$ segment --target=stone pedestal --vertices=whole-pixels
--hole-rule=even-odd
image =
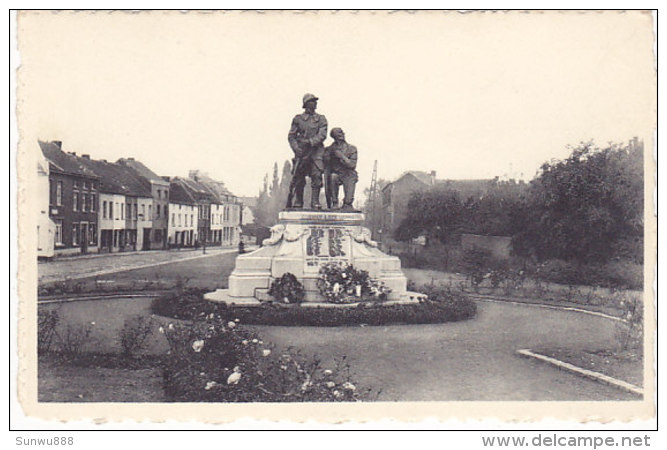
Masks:
[[[364,217],[362,213],[353,212],[349,213],[322,211],[281,211],[278,224],[271,228],[271,237],[263,242],[263,246],[250,253],[239,255],[236,260],[236,266],[229,278],[229,289],[215,291],[204,296],[210,300],[249,305],[272,299],[267,293],[272,281],[288,272],[293,274],[305,286],[305,302],[320,302],[324,301],[316,285],[320,266],[330,262],[344,262],[369,272],[371,277],[383,282],[391,291],[387,298],[393,302],[407,299],[405,275],[401,272],[400,259],[384,254],[371,239],[371,232],[362,225]]]

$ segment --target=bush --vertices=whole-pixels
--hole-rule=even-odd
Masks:
[[[38,311],[38,354],[44,354],[50,351],[56,335],[56,328],[59,322],[59,314],[58,310],[52,310],[40,308]]]
[[[272,402],[357,401],[367,398],[370,391],[363,392],[351,382],[349,371],[343,360],[330,369],[323,369],[316,358],[306,362],[298,355],[293,355],[289,352],[277,352],[254,334],[239,327],[237,321],[227,321],[222,316],[212,314],[198,317],[193,323],[169,326],[164,332],[171,348],[163,366],[165,394],[172,401],[197,402]]]
[[[644,319],[642,299],[631,295],[627,295],[619,302],[622,309],[622,319],[625,319],[617,325],[615,336],[621,350],[636,349],[641,349],[643,342],[643,321]]]
[[[619,289],[634,289],[641,290],[643,286],[643,266],[629,261],[613,261],[603,264],[586,264],[553,259],[540,264],[534,270],[535,276],[542,280],[567,285],[589,285]]]
[[[303,286],[292,273],[285,273],[279,278],[273,281],[268,292],[277,302],[288,303],[301,303],[303,300],[305,295]]]
[[[155,327],[155,322],[151,317],[143,316],[135,316],[125,320],[122,329],[120,330],[118,340],[121,347],[122,354],[126,357],[132,357],[137,353],[146,347],[147,339]]]
[[[92,343],[91,335],[93,327],[95,323],[93,322],[88,324],[68,325],[65,329],[55,334],[58,345],[57,347],[58,353],[64,360],[71,361],[81,357],[83,353],[84,348]]]
[[[247,324],[291,326],[325,326],[411,324],[440,323],[470,319],[476,314],[476,304],[465,296],[442,287],[431,287],[425,286],[416,289],[428,295],[430,299],[419,303],[386,305],[378,302],[365,302],[353,307],[306,307],[297,305],[266,304],[250,307],[229,307],[223,303],[216,303],[204,300],[202,295],[186,294],[188,306],[182,310],[168,304],[180,305],[187,303],[172,296],[164,297],[154,302],[153,313],[160,314],[154,306],[159,306],[159,312],[178,312],[178,316],[165,314],[170,317],[191,320],[206,314],[217,314],[229,321],[238,318]]]
[[[207,314],[217,312],[224,309],[224,305],[204,300],[203,295],[204,291],[199,289],[191,289],[183,292],[173,292],[163,296],[157,297],[151,302],[151,311],[157,315],[179,319],[191,319],[197,316],[201,313]]]

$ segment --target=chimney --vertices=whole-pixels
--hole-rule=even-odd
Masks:
[[[56,145],[58,148],[62,150],[62,141],[52,141],[52,144]]]
[[[76,152],[68,152],[70,155],[75,156],[76,156]]]
[[[104,163],[107,163],[107,160],[105,159],[100,160]]]
[[[134,158],[132,157],[128,157],[127,160],[130,161],[134,161]]]
[[[430,174],[431,187],[432,186],[434,186],[436,182],[436,171],[432,170]]]
[[[90,155],[88,154],[82,154],[81,157],[85,159],[90,160]]]

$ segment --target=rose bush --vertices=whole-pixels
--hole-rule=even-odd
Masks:
[[[271,402],[358,401],[367,398],[371,391],[360,391],[350,378],[344,359],[331,368],[322,368],[318,359],[307,360],[290,351],[278,352],[250,331],[215,313],[201,315],[192,322],[185,322],[161,328],[169,344],[169,351],[163,363],[165,393],[171,401],[198,402]]]

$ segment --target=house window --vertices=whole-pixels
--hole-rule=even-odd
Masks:
[[[79,186],[79,182],[78,180],[74,180],[73,185],[74,188],[78,188]]]
[[[88,201],[87,194],[82,194],[82,212],[87,212],[87,203]]]
[[[113,202],[109,202],[109,219],[113,219]]]
[[[73,194],[73,211],[78,211],[78,192],[75,191]]]
[[[128,220],[131,219],[131,204],[127,203],[126,204],[126,212],[125,214]]]
[[[193,226],[193,222],[194,224],[193,220],[194,216],[192,213],[190,216],[191,220],[190,221],[190,226]]]
[[[158,204],[157,206],[156,213],[156,218],[160,218],[160,215],[161,205]]]
[[[85,181],[83,181],[82,185],[84,190],[86,190],[88,187],[87,182]]]
[[[78,246],[79,244],[79,228],[80,228],[79,224],[74,223],[76,224],[73,224],[72,233],[72,245],[74,246]]]
[[[125,216],[125,209],[122,204],[119,204],[119,208],[121,213],[121,220],[124,220]]]
[[[180,228],[181,224],[181,215],[179,212],[178,219],[178,225]]]
[[[62,206],[62,181],[58,181],[56,185],[56,205],[58,206]]]
[[[148,214],[151,219],[153,218],[152,213],[152,205],[148,205]]]
[[[103,201],[103,218],[106,219],[107,217],[107,201]]]
[[[62,235],[62,231],[63,221],[60,219],[54,220],[55,224],[55,245],[61,245],[63,244]]]
[[[147,205],[143,204],[142,205],[142,220],[146,220],[146,215],[145,206]]]
[[[174,227],[176,225],[175,220],[175,215],[176,214],[172,213],[171,222]]]
[[[138,209],[138,205],[135,203],[133,207],[134,211],[134,213],[133,217],[136,221],[137,217]]]
[[[90,210],[91,212],[95,212],[96,210],[96,194],[90,194]]]

